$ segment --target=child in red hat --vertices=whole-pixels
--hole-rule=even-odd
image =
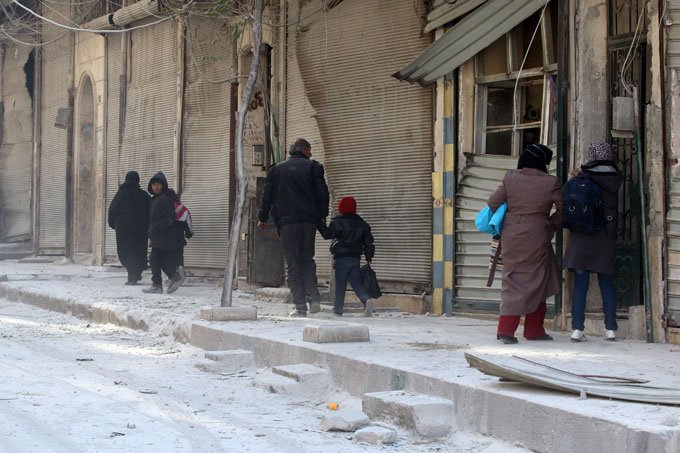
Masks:
[[[333,265],[335,272],[335,299],[333,313],[342,317],[347,282],[350,283],[357,296],[365,306],[365,316],[372,316],[373,304],[361,281],[360,270],[361,254],[365,255],[366,260],[369,264],[374,256],[375,250],[373,238],[369,224],[356,214],[356,201],[353,197],[349,196],[341,199],[338,205],[339,216],[334,217],[328,227],[322,230],[322,234],[325,239],[334,239],[330,247],[330,251],[333,255]]]

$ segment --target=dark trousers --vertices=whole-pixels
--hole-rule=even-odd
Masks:
[[[335,272],[335,292],[334,311],[337,313],[342,313],[344,305],[345,293],[348,281],[358,297],[364,304],[369,296],[362,284],[360,272],[360,257],[353,257],[344,257],[334,258],[333,265]]]
[[[572,298],[572,329],[584,331],[586,300],[590,279],[590,272],[585,270],[574,270],[574,288]],[[616,306],[614,284],[614,275],[598,274],[598,281],[602,298],[602,303],[605,320],[605,328],[608,330],[618,330],[616,319]]]
[[[547,309],[546,302],[541,302],[538,307],[537,310],[532,313],[525,315],[524,329],[523,336],[528,339],[539,337],[546,334],[544,327],[544,322]],[[497,333],[509,336],[514,336],[520,322],[520,316],[501,315],[499,318]]]
[[[162,285],[162,276],[161,272],[164,272],[171,280],[175,274],[179,265],[180,254],[180,250],[165,250],[156,248],[152,248],[150,256],[150,264],[152,272],[152,282],[154,286]]]
[[[279,229],[287,271],[287,281],[297,310],[306,313],[307,309],[307,297],[310,303],[319,303],[320,298],[317,285],[316,266],[314,259],[316,226],[310,223],[298,223],[282,225]]]

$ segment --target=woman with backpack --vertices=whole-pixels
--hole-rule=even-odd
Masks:
[[[616,305],[614,285],[615,261],[615,246],[618,209],[617,205],[619,188],[622,182],[622,176],[612,159],[612,153],[610,145],[604,142],[595,142],[588,145],[584,158],[585,163],[575,177],[587,177],[598,185],[601,209],[598,213],[599,227],[588,232],[570,227],[570,236],[563,263],[564,268],[574,272],[574,286],[572,294],[572,342],[585,341],[584,329],[586,301],[591,272],[597,273],[605,319],[605,339],[615,341],[617,328],[616,315]],[[567,195],[567,186],[565,186],[565,198]]]
[[[525,315],[523,336],[528,340],[553,340],[544,330],[544,322],[546,311],[546,299],[559,291],[561,284],[561,276],[551,242],[554,232],[561,227],[561,213],[562,209],[561,186],[558,179],[547,172],[552,156],[550,148],[540,144],[528,145],[520,156],[516,170],[510,170],[505,174],[502,184],[489,198],[488,205],[494,213],[504,202],[508,203],[501,230],[501,244],[503,265],[500,314],[496,339],[505,344],[518,343],[515,332],[519,325],[521,316]],[[553,205],[557,208],[551,216]]]

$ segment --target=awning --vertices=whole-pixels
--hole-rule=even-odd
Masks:
[[[409,64],[392,76],[411,82],[417,82],[425,86],[433,83],[468,60],[543,7],[547,0],[489,0],[485,4],[462,20],[431,45]]]
[[[471,11],[487,0],[435,0],[426,18],[427,23],[422,32],[427,33],[436,29],[455,19],[456,19]]]

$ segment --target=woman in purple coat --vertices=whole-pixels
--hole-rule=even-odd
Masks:
[[[561,227],[562,199],[559,180],[547,172],[553,153],[548,147],[540,144],[531,144],[522,152],[516,169],[507,172],[500,187],[490,197],[487,204],[494,211],[507,200],[508,204],[501,231],[501,243],[503,263],[500,315],[496,338],[504,344],[518,343],[514,333],[520,324],[520,316],[525,315],[523,336],[528,340],[552,340],[551,336],[546,333],[543,326],[546,312],[546,299],[559,291],[561,284],[561,275],[551,243],[555,231]],[[551,216],[553,205],[557,209]]]

